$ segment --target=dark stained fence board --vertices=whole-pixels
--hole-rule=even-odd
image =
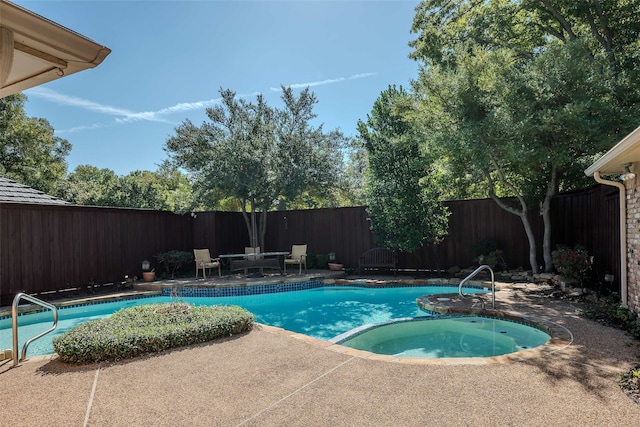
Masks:
[[[125,275],[140,276],[142,259],[152,260],[155,254],[171,250],[191,250],[191,228],[186,218],[172,213],[142,210],[71,206],[53,206],[5,203],[0,205],[0,305],[8,305],[15,294],[19,292],[39,293],[83,286],[124,281]]]
[[[613,274],[615,279],[613,285],[613,290],[620,289],[620,280],[619,195],[617,188],[604,186],[595,186],[585,190],[558,195],[554,200],[552,206],[552,221],[554,228],[552,235],[552,247],[562,244],[571,247],[578,245],[584,246],[590,254],[594,256],[594,262],[592,272],[596,280],[602,281],[605,274]]]
[[[307,244],[307,251],[311,254],[327,254],[335,251],[337,261],[348,267],[357,268],[359,256],[368,249],[375,246],[375,239],[370,231],[365,210],[361,207],[281,211],[269,212],[265,242],[266,250],[283,250],[290,251],[293,244]]]

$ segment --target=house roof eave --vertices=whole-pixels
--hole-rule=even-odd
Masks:
[[[631,167],[631,171],[635,172],[640,169],[640,126],[626,136],[599,159],[585,170],[586,176],[593,176],[596,171],[603,175],[610,175],[619,174],[625,172],[624,164],[631,163],[636,167]]]

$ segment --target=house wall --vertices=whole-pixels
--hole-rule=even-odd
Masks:
[[[625,182],[626,192],[626,202],[627,246],[627,302],[630,310],[640,314],[640,190],[638,176],[637,178]]]

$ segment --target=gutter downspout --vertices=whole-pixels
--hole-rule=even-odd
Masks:
[[[607,185],[617,187],[619,190],[620,229],[620,248],[621,290],[621,300],[622,306],[626,308],[628,307],[627,300],[627,257],[626,230],[627,226],[626,221],[626,189],[623,183],[602,179],[599,171],[595,171],[593,176],[596,182]]]

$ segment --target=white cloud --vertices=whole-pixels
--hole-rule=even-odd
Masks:
[[[166,116],[177,113],[202,109],[215,104],[219,102],[219,99],[213,99],[188,103],[181,103],[155,111],[137,112],[122,108],[104,105],[91,101],[76,97],[65,95],[46,88],[36,87],[26,91],[28,95],[32,95],[62,105],[66,105],[109,115],[117,116],[116,122],[123,123],[142,120],[160,122],[171,122],[163,116]],[[72,129],[79,130],[83,128],[88,129],[102,127],[97,124],[86,126],[80,126]]]
[[[357,74],[347,77],[341,77],[332,79],[328,79],[319,81],[303,83],[295,83],[285,86],[293,89],[297,89],[309,87],[313,87],[323,85],[338,83],[350,80],[356,80],[354,79],[364,78],[376,75],[378,73],[360,73],[362,74]],[[280,91],[283,89],[280,87],[272,87],[270,91]]]
[[[128,116],[136,113],[125,109],[100,104],[80,98],[65,95],[46,88],[39,87],[35,87],[26,91],[28,95],[33,95],[58,104],[76,107],[91,111],[112,115],[121,116]]]
[[[190,102],[183,102],[154,111],[135,112],[128,109],[106,105],[77,97],[65,95],[44,87],[35,87],[24,91],[30,96],[34,96],[61,105],[65,105],[112,116],[116,116],[115,122],[110,124],[100,123],[78,126],[63,130],[56,130],[56,133],[72,133],[87,130],[108,127],[118,124],[140,121],[146,121],[172,123],[166,116],[197,110],[202,110],[221,102],[221,98]],[[305,83],[291,83],[288,87],[295,89],[331,84],[373,76],[378,73],[363,73],[350,76]],[[259,92],[248,94],[236,94],[240,98],[245,98],[256,96]],[[273,91],[279,91],[283,89],[279,88],[269,88]]]
[[[78,126],[68,129],[61,130],[57,129],[56,128],[55,133],[58,134],[73,133],[85,130],[98,129],[110,126],[105,124],[99,123],[93,123],[95,124]]]

